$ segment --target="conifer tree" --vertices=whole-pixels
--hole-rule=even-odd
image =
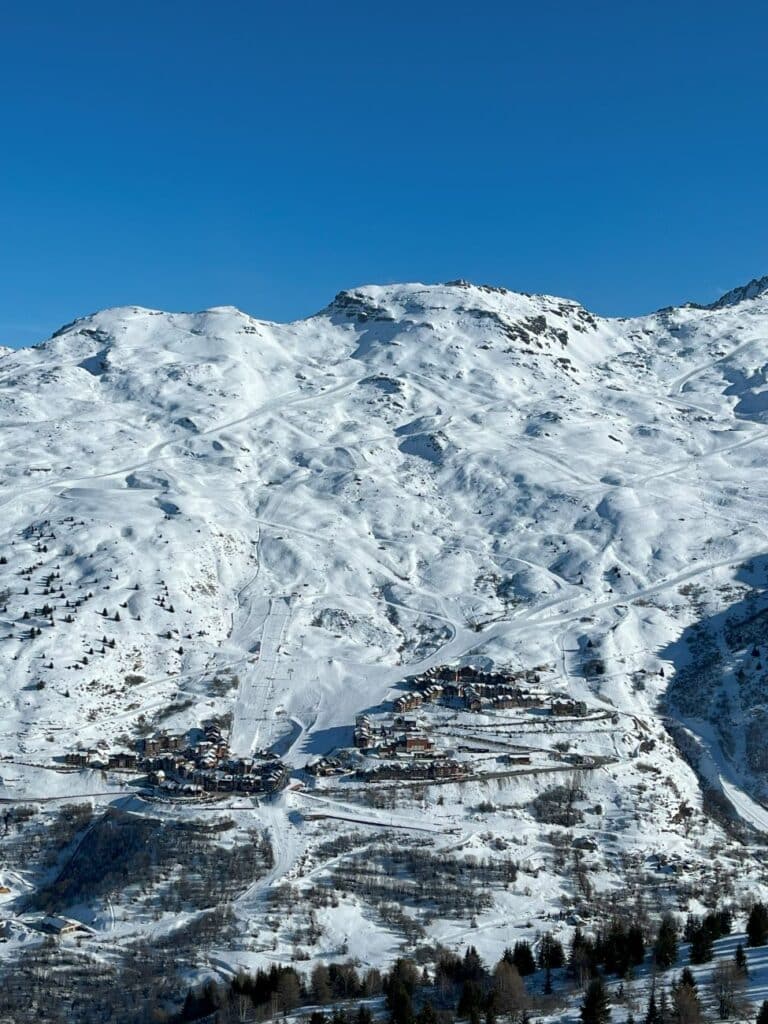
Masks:
[[[542,937],[539,952],[539,967],[554,969],[564,966],[565,960],[563,948],[560,942],[553,937],[551,933],[547,932]]]
[[[634,924],[629,927],[627,934],[627,947],[630,963],[635,966],[642,964],[645,956],[645,941],[642,928],[638,924]]]
[[[691,941],[690,960],[691,964],[702,964],[712,960],[713,952],[713,945],[711,933],[705,923],[695,931]]]
[[[405,986],[402,982],[396,981],[389,989],[387,993],[387,1002],[390,1012],[392,1024],[412,1024],[413,1020],[413,1013],[412,1002],[410,994]]]
[[[661,921],[654,950],[654,959],[659,968],[666,969],[674,965],[677,959],[677,929],[673,917],[669,914],[665,914]]]
[[[748,976],[748,963],[744,948],[742,943],[739,943],[736,948],[734,959],[736,966],[740,973],[744,976]]]
[[[747,925],[748,946],[753,947],[765,945],[768,940],[768,910],[763,903],[759,902],[752,906]]]
[[[585,938],[580,928],[576,927],[570,945],[568,964],[569,971],[579,985],[584,985],[591,972],[593,951],[591,943]]]
[[[549,933],[543,934],[539,951],[539,966],[546,970],[544,991],[546,995],[552,993],[552,980],[551,975],[552,969],[562,967],[565,959],[562,944]]]
[[[465,980],[457,1008],[458,1017],[472,1016],[473,1011],[479,1014],[479,1009],[482,1002],[482,995],[481,990],[478,984],[471,980]]]
[[[599,977],[591,980],[584,997],[580,1012],[582,1024],[608,1024],[611,1014],[607,993],[603,980]]]
[[[645,1018],[645,1024],[660,1024],[660,1015],[656,1000],[655,985],[651,992]]]
[[[732,915],[731,911],[727,906],[718,911],[718,915],[720,927],[720,932],[721,936],[730,935],[732,930]]]
[[[481,959],[474,946],[469,946],[465,953],[462,968],[463,975],[465,979],[477,982],[481,981],[485,974],[485,969]]]
[[[533,974],[536,969],[535,961],[530,944],[524,940],[516,941],[516,943],[509,962],[515,966],[522,977]]]

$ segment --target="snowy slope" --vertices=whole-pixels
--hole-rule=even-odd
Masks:
[[[0,362],[0,424],[3,430],[0,649],[4,670],[0,699],[5,798],[43,797],[53,783],[41,765],[78,746],[128,745],[142,728],[185,728],[233,710],[232,747],[240,754],[275,742],[294,769],[348,741],[354,715],[392,696],[392,687],[415,670],[458,660],[514,668],[548,665],[546,685],[616,715],[617,729],[590,734],[591,752],[613,762],[590,780],[590,798],[612,808],[612,822],[584,826],[598,837],[597,887],[616,885],[619,854],[647,859],[661,852],[708,870],[702,844],[727,841],[702,813],[701,780],[736,817],[765,832],[768,767],[753,723],[768,720],[763,661],[768,655],[766,495],[768,294],[764,279],[732,292],[709,308],[688,306],[634,319],[598,318],[573,301],[466,284],[369,286],[342,293],[317,316],[286,325],[262,322],[229,307],[182,315],[125,306],[82,318],[34,349],[9,353]],[[483,934],[489,952],[506,944],[509,919],[539,920],[557,906],[565,885],[538,850],[543,829],[523,809],[542,787],[527,779],[510,806],[473,825],[467,805],[489,795],[451,786],[427,816],[443,834],[456,829],[487,853],[477,834],[516,835],[541,886],[499,895]],[[305,812],[311,795],[289,792],[264,819],[281,854],[274,882],[310,855],[316,834]],[[391,935],[365,920],[371,960],[393,956]],[[461,942],[462,927],[437,920],[432,933],[446,943]],[[258,914],[259,886],[244,896],[245,914]],[[330,917],[324,924],[330,937],[351,926]],[[410,830],[416,818],[405,806],[399,825]],[[356,815],[337,805],[336,820]]]

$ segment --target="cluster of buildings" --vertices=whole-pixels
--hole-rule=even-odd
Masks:
[[[311,775],[318,777],[327,777],[347,774],[348,769],[340,758],[332,756],[325,756],[312,759],[306,763],[306,771]]]
[[[550,705],[550,711],[553,716],[558,717],[584,717],[588,712],[588,708],[586,703],[566,696],[559,696],[552,699]]]
[[[379,763],[359,765],[355,776],[371,781],[383,779],[442,779],[459,778],[466,774],[466,765],[452,759],[439,749],[425,719],[416,716],[419,711],[436,704],[476,712],[504,709],[538,709],[555,717],[581,717],[589,713],[586,703],[567,696],[555,696],[538,686],[545,667],[510,673],[483,671],[472,666],[454,667],[441,666],[407,680],[411,689],[399,695],[393,702],[393,716],[384,719],[367,714],[357,715],[354,728],[353,746],[367,758],[376,758]],[[327,758],[310,769],[317,775],[345,774],[349,769],[336,760]],[[510,758],[510,763],[530,764],[528,753]]]
[[[395,757],[399,754],[431,754],[434,750],[434,742],[420,727],[417,719],[399,714],[390,722],[376,723],[368,714],[358,715],[355,722],[354,744],[357,748],[370,751],[374,750],[378,757]]]
[[[467,774],[467,766],[451,758],[435,758],[407,762],[389,761],[374,765],[369,768],[361,768],[356,773],[357,778],[364,781],[373,782],[393,779],[438,781],[459,780]]]
[[[505,683],[467,682],[460,681],[443,683],[431,683],[422,690],[409,691],[395,700],[395,710],[402,712],[414,710],[426,703],[440,703],[457,704],[469,711],[476,711],[539,707],[544,708],[547,703],[547,694],[528,690]]]
[[[361,765],[354,774],[359,781],[372,782],[387,780],[417,780],[434,781],[459,779],[466,775],[466,766],[437,750],[434,741],[416,717],[398,713],[391,720],[377,721],[365,713],[356,717],[354,733],[354,745],[367,757],[375,757],[378,763]]]
[[[547,665],[539,665],[530,669],[502,672],[489,672],[471,665],[457,666],[441,665],[432,667],[413,679],[414,684],[419,690],[433,683],[483,683],[499,686],[503,685],[534,686],[540,684],[542,675],[550,669]]]
[[[212,721],[204,724],[202,737],[197,729],[190,734],[174,734],[163,732],[139,740],[134,751],[105,752],[101,750],[72,752],[65,756],[66,764],[78,767],[133,771],[146,774],[149,784],[166,792],[195,797],[204,793],[235,792],[254,794],[275,792],[284,787],[288,779],[288,767],[276,758],[233,757],[218,725]]]
[[[587,714],[586,703],[566,697],[554,697],[536,686],[540,683],[542,667],[510,673],[486,672],[471,666],[456,668],[443,666],[433,668],[409,681],[414,689],[399,696],[394,703],[394,709],[399,715],[415,710],[427,703],[444,703],[474,712],[529,708],[548,710],[552,715],[579,717]]]
[[[554,696],[538,685],[546,666],[509,673],[484,671],[471,666],[453,667],[441,666],[409,679],[411,689],[395,697],[391,716],[383,717],[365,713],[355,718],[353,744],[359,754],[350,756],[350,750],[319,758],[307,765],[308,773],[318,777],[324,777],[353,774],[359,781],[374,782],[385,780],[460,780],[470,773],[470,762],[454,759],[453,754],[438,744],[426,718],[417,715],[429,705],[440,705],[477,712],[499,709],[538,709],[555,717],[583,717],[589,712],[586,703],[567,696]],[[499,761],[508,766],[529,765],[532,759],[527,751],[504,754]],[[458,751],[489,753],[459,746]]]

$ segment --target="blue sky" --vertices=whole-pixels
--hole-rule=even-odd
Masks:
[[[132,303],[175,310],[233,303],[259,317],[291,320],[319,309],[340,289],[371,281],[467,279],[576,297],[600,313],[630,314],[689,299],[704,301],[768,269],[768,136],[766,130],[768,8],[761,3],[579,1],[360,3],[134,0],[130,4],[9,0],[3,6],[0,51],[0,345],[38,341],[67,320],[105,306]]]

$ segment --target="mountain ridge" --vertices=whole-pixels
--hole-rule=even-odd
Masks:
[[[586,915],[589,903],[561,862],[552,835],[587,848],[595,885],[606,897],[629,884],[628,866],[661,857],[682,864],[678,899],[696,904],[685,885],[707,887],[726,876],[736,898],[746,887],[735,866],[745,856],[758,873],[760,838],[768,829],[768,774],[755,724],[768,715],[764,661],[768,526],[760,481],[768,442],[765,342],[768,313],[761,300],[706,309],[686,306],[634,318],[602,318],[572,300],[456,283],[368,286],[342,291],[320,313],[285,325],[257,320],[230,306],[189,314],[120,306],[67,324],[42,346],[12,352],[0,362],[0,420],[3,424],[0,636],[6,673],[2,690],[3,799],[33,802],[51,794],[134,806],[137,782],[117,771],[99,784],[91,767],[159,732],[197,736],[216,718],[239,759],[271,747],[289,772],[287,789],[258,805],[241,795],[226,804],[238,842],[257,824],[269,833],[275,867],[235,897],[239,938],[228,955],[233,966],[267,962],[245,938],[252,923],[286,949],[303,904],[270,925],[263,901],[287,881],[303,893],[336,870],[320,851],[330,834],[347,843],[349,829],[400,828],[406,838],[426,827],[440,851],[466,842],[481,860],[513,845],[530,876],[510,889],[495,889],[480,917],[482,955],[494,956],[510,942],[509,921],[542,920],[565,907]],[[362,754],[351,744],[356,715],[390,723],[395,700],[422,675],[465,668],[539,681],[534,710],[437,705],[420,710],[419,727],[465,781],[419,782],[417,756]],[[363,896],[350,895],[325,912],[312,959],[328,956],[354,924],[371,962],[388,962],[400,941]],[[429,939],[456,945],[459,924],[416,903],[415,914]],[[583,794],[571,824],[554,820],[558,772]],[[142,791],[156,813],[186,821],[197,809],[171,803],[163,787]],[[106,946],[114,940],[100,896],[77,904]],[[7,886],[19,900],[43,882],[5,872]],[[337,777],[312,774],[318,758],[340,758],[349,771]],[[548,710],[564,699],[583,711],[561,722]],[[115,894],[129,927],[140,927],[127,894]],[[376,776],[408,769],[416,777],[389,784]],[[86,760],[67,775],[57,768],[67,756]]]
[[[456,279],[442,283],[404,282],[385,285],[369,284],[341,290],[327,305],[317,312],[294,320],[284,321],[263,320],[233,305],[218,305],[195,311],[179,311],[171,313],[155,308],[128,304],[106,307],[76,318],[53,331],[50,337],[30,347],[41,347],[56,338],[74,333],[84,324],[94,321],[106,315],[123,314],[159,316],[203,317],[207,314],[237,314],[254,322],[277,326],[286,326],[310,320],[328,311],[349,309],[360,304],[365,296],[372,298],[390,293],[418,294],[437,293],[442,289],[455,289],[478,292],[486,296],[535,300],[563,305],[586,310],[585,306],[577,299],[560,297],[550,293],[537,293],[518,291],[501,286],[475,283],[465,279]],[[666,306],[646,314],[599,316],[605,320],[638,320],[661,313],[685,309],[716,310],[764,296],[768,291],[768,274],[730,289],[710,303],[684,302],[678,305]],[[18,351],[18,349],[0,347],[0,353]]]

